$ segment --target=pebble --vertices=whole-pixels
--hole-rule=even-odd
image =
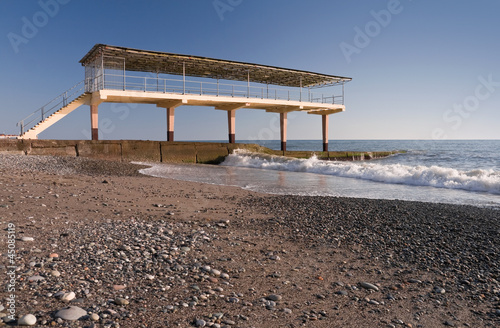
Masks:
[[[366,282],[360,282],[360,286],[366,289],[370,290],[379,291],[379,289],[376,285]]]
[[[75,299],[76,295],[74,292],[67,292],[69,293],[65,293],[60,297],[61,301],[65,302],[69,302],[74,299]]]
[[[282,296],[280,295],[273,294],[269,295],[265,298],[268,300],[276,302],[282,300]]]
[[[37,275],[35,275],[28,278],[29,283],[30,282],[37,282],[45,280],[45,278],[41,276]]]
[[[113,285],[113,289],[117,291],[122,290],[126,288],[126,285]]]
[[[92,313],[89,317],[90,319],[94,321],[98,321],[100,318],[98,314],[94,313]]]
[[[114,299],[114,303],[118,305],[128,305],[129,303],[129,301],[127,299],[118,297]]]
[[[61,275],[61,273],[60,272],[56,270],[52,270],[50,273],[52,276],[56,277],[60,277]]]
[[[29,237],[23,236],[22,238],[21,236],[21,241],[34,241],[34,238],[33,237]]]
[[[205,320],[199,319],[195,321],[195,326],[198,327],[205,327],[207,323],[206,322]]]
[[[64,308],[56,312],[55,317],[58,318],[65,320],[74,321],[79,319],[87,315],[87,311],[86,311],[79,307],[75,306],[70,306],[65,308]]]
[[[32,314],[28,314],[21,316],[18,320],[18,322],[17,322],[19,326],[32,326],[36,324],[37,320],[37,318]]]
[[[435,287],[434,288],[433,292],[439,294],[444,294],[446,292],[444,288],[437,286]]]

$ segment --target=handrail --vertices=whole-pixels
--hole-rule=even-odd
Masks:
[[[32,123],[36,121],[36,123],[43,121],[46,118],[51,115],[57,110],[68,105],[68,104],[74,100],[83,93],[84,87],[83,80],[70,88],[54,98],[44,105],[39,108],[23,119],[18,122],[15,126],[20,126],[20,135],[23,135],[25,131],[27,131],[36,125],[31,126]],[[29,119],[28,123],[26,121]]]
[[[216,82],[161,78],[157,77],[139,76],[106,73],[95,78],[102,89],[131,90],[137,91],[169,93],[209,95],[222,96],[254,98],[296,101],[305,101],[318,103],[339,104],[343,104],[343,95],[325,95],[312,92],[306,89],[302,91],[291,89],[269,87],[268,85],[262,86],[224,83]]]

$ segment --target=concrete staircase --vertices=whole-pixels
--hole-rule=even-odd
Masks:
[[[82,105],[86,104],[89,100],[91,96],[89,93],[83,93],[74,100],[65,106],[56,111],[41,121],[36,125],[21,135],[18,139],[37,139],[38,135],[73,111]]]
[[[83,93],[75,99],[64,106],[47,117],[42,119],[39,123],[34,126],[19,136],[19,139],[37,139],[38,134],[39,134],[57,122],[76,109],[82,105],[87,104],[91,97],[91,94],[87,93]]]

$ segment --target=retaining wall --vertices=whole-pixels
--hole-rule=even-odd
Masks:
[[[246,149],[250,151],[273,155],[287,156],[297,158],[308,158],[314,155],[321,159],[332,160],[361,160],[384,157],[392,154],[395,152],[323,152],[301,151],[277,151],[254,144],[238,144],[194,142],[173,142],[130,140],[101,140],[97,141],[87,140],[44,140],[0,139],[0,153],[32,155],[73,156],[79,156],[98,159],[126,161],[189,163],[218,164],[235,149]]]

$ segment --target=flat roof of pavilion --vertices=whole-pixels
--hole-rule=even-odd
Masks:
[[[104,61],[125,60],[125,70],[156,73],[163,74],[182,75],[198,77],[228,80],[245,81],[291,87],[316,87],[329,86],[351,81],[349,77],[336,76],[300,70],[250,63],[196,56],[145,50],[101,44],[96,44],[80,61],[81,65],[86,66],[103,56],[109,58]]]

